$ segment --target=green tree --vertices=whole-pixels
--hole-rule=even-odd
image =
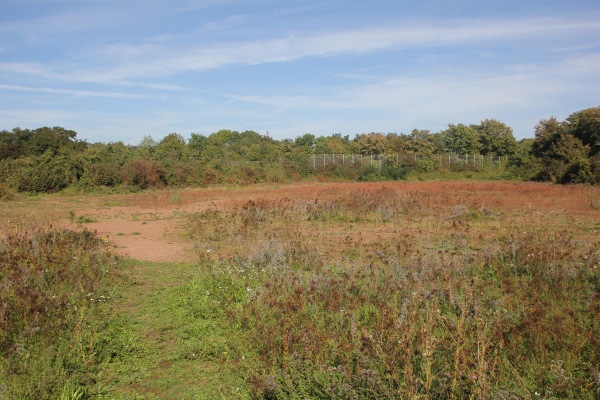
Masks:
[[[381,133],[370,133],[368,134],[360,134],[355,137],[354,141],[354,145],[358,153],[363,155],[374,154],[385,154],[387,150],[388,144],[386,136]]]
[[[115,142],[113,143],[98,143],[90,144],[81,157],[83,161],[83,175],[80,180],[79,185],[86,187],[91,187],[102,186],[113,187],[121,184],[121,168],[133,154],[131,148],[122,142]]]
[[[429,130],[413,129],[406,139],[405,149],[408,153],[415,154],[430,155],[436,152],[437,149],[438,135],[431,134]]]
[[[542,164],[542,171],[538,174],[537,179],[563,183],[571,182],[572,178],[576,177],[579,182],[585,176],[586,172],[582,170],[581,174],[575,171],[578,165],[585,169],[586,163],[583,161],[588,158],[589,146],[584,145],[581,140],[577,138],[568,132],[568,123],[564,122],[559,122],[554,116],[546,120],[542,120],[535,128],[535,138],[531,150],[532,155],[541,160]]]
[[[77,132],[60,127],[42,127],[32,131],[28,141],[25,146],[25,155],[31,155],[38,156],[48,152],[54,155],[61,153],[79,152],[84,150],[88,144],[83,141],[76,141]]]
[[[461,123],[462,124],[455,125],[450,123],[445,131],[440,132],[440,137],[444,147],[445,152],[461,154],[478,154],[481,146],[479,142],[479,136],[477,130],[470,126],[467,126]]]
[[[171,133],[162,139],[155,147],[156,158],[167,165],[175,161],[180,161],[186,158],[187,153],[186,142],[184,138],[179,134],[175,133]]]
[[[142,158],[149,158],[153,157],[153,156],[158,144],[151,135],[145,135],[137,146],[137,155]]]
[[[589,146],[589,156],[592,157],[600,153],[600,106],[579,111],[572,114],[566,119],[567,131],[582,142],[585,145]]]
[[[25,155],[26,151],[26,146],[33,134],[30,130],[16,127],[12,131],[0,130],[0,160],[9,159],[15,159]]]
[[[192,133],[187,145],[189,149],[190,156],[195,159],[200,159],[205,148],[208,140],[206,136],[196,133]]]
[[[35,157],[22,157],[11,161],[11,166],[9,167],[10,175],[8,179],[9,186],[20,192],[41,193],[54,193],[71,186],[75,185],[83,173],[83,169],[77,154],[68,155],[62,154],[55,155],[50,152],[47,152],[42,155]]]
[[[407,151],[406,146],[407,148],[407,136],[401,134],[391,133],[386,134],[386,140],[388,144],[388,149],[391,154],[398,153],[406,153]]]
[[[309,154],[313,154],[315,150],[316,144],[316,138],[313,134],[307,133],[295,139],[295,145],[302,150],[301,152]]]
[[[478,125],[474,125],[473,127],[478,133],[480,146],[480,154],[486,155],[505,156],[512,155],[516,150],[517,142],[513,134],[512,128],[501,122],[494,119],[486,119]]]
[[[532,144],[531,149],[532,155],[539,158],[544,158],[549,154],[552,147],[559,137],[565,133],[565,124],[559,121],[554,116],[547,119],[541,120],[535,127],[535,138]]]

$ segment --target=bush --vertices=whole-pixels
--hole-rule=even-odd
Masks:
[[[165,178],[165,172],[160,164],[156,161],[150,160],[137,159],[126,163],[121,169],[121,178],[123,183],[127,185],[139,187],[140,189],[155,188],[163,186],[166,183]]]
[[[10,201],[15,199],[16,197],[16,193],[10,188],[7,185],[0,183],[0,201]]]
[[[82,169],[80,164],[76,160],[63,155],[58,155],[54,156],[48,153],[38,157],[21,158],[14,160],[10,160],[3,168],[8,175],[6,179],[7,184],[19,192],[42,193],[52,193],[57,192],[78,182],[79,177],[82,175]]]
[[[360,176],[358,177],[358,181],[375,181],[398,180],[405,180],[409,169],[401,165],[397,165],[392,161],[385,160],[380,167],[372,165],[368,165],[362,169]]]
[[[120,167],[114,164],[96,163],[92,163],[87,166],[84,174],[80,182],[82,185],[92,187],[96,186],[105,187],[113,187],[121,184]]]
[[[563,175],[558,182],[563,184],[570,183],[591,183],[592,179],[592,173],[590,163],[588,159],[581,159],[569,166]]]
[[[75,231],[13,225],[4,230],[7,234],[0,242],[0,313],[0,393],[8,398],[33,398],[38,399],[59,398],[65,389],[82,392],[79,388],[92,385],[97,361],[93,347],[95,332],[91,325],[102,309],[96,305],[107,300],[110,285],[114,284],[117,261],[106,249],[102,241],[89,231]]]

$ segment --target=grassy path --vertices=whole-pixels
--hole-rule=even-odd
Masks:
[[[115,301],[116,316],[110,323],[105,345],[113,347],[113,358],[105,367],[99,376],[100,386],[104,394],[99,398],[114,399],[213,399],[248,398],[248,390],[241,372],[245,358],[240,351],[239,336],[227,318],[227,313],[218,307],[219,300],[210,297],[214,285],[224,286],[212,278],[207,268],[192,264],[164,263],[154,263],[131,261],[129,284],[123,287],[119,299]]]

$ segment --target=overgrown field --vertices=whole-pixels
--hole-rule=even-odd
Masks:
[[[213,278],[228,285],[220,287],[218,304],[231,311],[229,316],[248,339],[243,349],[256,357],[249,379],[252,395],[262,398],[528,398],[596,398],[600,393],[600,297],[600,248],[597,234],[600,221],[596,219],[587,235],[559,214],[529,208],[509,213],[485,207],[481,198],[460,197],[453,193],[441,197],[418,191],[408,194],[383,187],[373,191],[327,191],[313,201],[252,201],[239,208],[227,211],[211,210],[189,217],[203,263],[213,265]],[[207,292],[197,294],[209,302],[214,294]]]
[[[254,200],[235,202],[237,191],[228,192],[233,205],[221,203],[180,214],[198,258],[191,264],[128,263],[127,277],[114,280],[118,262],[90,232],[77,233],[59,230],[12,230],[3,238],[0,259],[15,272],[2,270],[2,374],[4,395],[28,393],[29,398],[52,398],[65,393],[66,398],[213,398],[306,399],[488,398],[492,399],[549,398],[596,399],[600,394],[600,195],[594,187],[498,183],[447,183],[326,185],[294,197],[255,196]],[[36,393],[24,391],[28,383],[52,381]],[[109,297],[106,303],[91,302],[89,292]],[[49,314],[40,304],[53,303],[55,294],[61,299]],[[48,356],[32,364],[29,351]],[[12,309],[22,310],[12,320],[4,315]],[[49,265],[64,265],[64,272],[50,270]],[[101,277],[112,275],[112,287]],[[32,296],[19,295],[25,288]],[[83,271],[77,276],[65,271]]]

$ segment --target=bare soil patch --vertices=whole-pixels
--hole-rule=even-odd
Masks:
[[[15,219],[19,212],[24,218],[43,220],[68,226],[82,226],[95,231],[107,241],[116,247],[121,254],[143,261],[193,261],[198,259],[192,242],[187,236],[184,224],[186,214],[211,209],[224,209],[228,207],[239,207],[251,200],[278,201],[283,199],[324,201],[342,191],[375,191],[383,187],[408,193],[419,194],[428,207],[447,208],[450,214],[456,206],[467,206],[473,209],[484,209],[496,213],[535,210],[558,213],[557,223],[585,223],[590,224],[590,235],[597,235],[600,230],[600,206],[598,202],[600,192],[598,188],[583,186],[563,186],[535,183],[455,181],[451,182],[392,182],[370,183],[343,182],[327,183],[311,183],[275,186],[271,185],[156,191],[133,194],[112,195],[46,196],[23,201],[9,202],[0,205],[0,219]],[[383,228],[381,232],[369,232],[374,236],[387,234]]]

